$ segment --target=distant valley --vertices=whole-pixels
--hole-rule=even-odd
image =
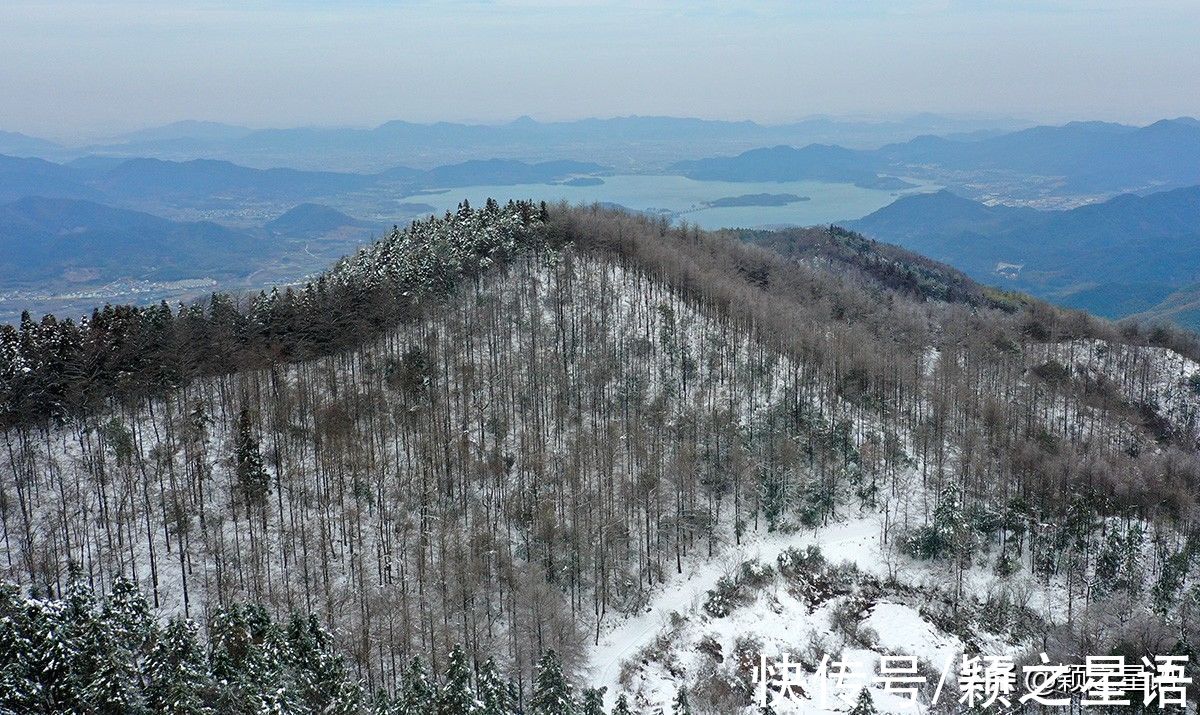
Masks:
[[[1043,126],[982,138],[924,136],[870,150],[818,144],[753,149],[736,155],[677,162],[671,169],[691,178],[740,182],[759,181],[790,181],[808,179],[851,182],[868,188],[903,189],[912,179],[945,185],[970,198],[1016,202],[1039,207],[1069,207],[1124,192],[1142,192],[1200,184],[1200,120],[1181,118],[1139,127],[1099,122],[1075,122],[1060,126]]]
[[[3,207],[4,280],[0,280],[0,319],[12,320],[21,308],[83,310],[112,297],[139,301],[185,298],[213,286],[248,289],[298,280],[389,227],[493,197],[607,205],[709,228],[769,228],[838,223],[951,263],[979,280],[1017,289],[1109,317],[1135,316],[1200,326],[1200,244],[1193,186],[1200,184],[1200,122],[1186,117],[1138,127],[1092,121],[992,132],[932,117],[887,126],[813,121],[783,125],[630,117],[549,124],[525,119],[501,126],[391,123],[369,130],[331,129],[258,130],[204,122],[186,122],[132,133],[115,142],[74,149],[16,133],[0,133],[0,149],[24,156],[0,156],[0,203]],[[298,155],[338,157],[317,168],[251,166]],[[463,161],[430,166],[420,144],[440,148]],[[838,138],[856,146],[821,142],[752,146],[756,142]],[[729,154],[677,159],[681,151],[701,146]],[[619,148],[646,153],[634,164],[614,157]],[[375,151],[369,170],[350,170],[369,151]],[[380,165],[393,155],[414,161]],[[247,165],[217,157],[236,156]]]
[[[80,315],[91,312],[91,307],[111,302],[175,302],[205,295],[216,288],[250,290],[264,285],[292,283],[383,232],[386,226],[352,218],[328,207],[311,204],[300,205],[258,227],[232,228],[207,221],[177,221],[79,199],[28,197],[0,207],[0,322],[14,322],[25,309],[37,317],[46,312]]]
[[[1165,318],[1193,328],[1200,327],[1200,306],[1179,291],[1192,294],[1200,280],[1200,186],[1144,195],[1125,194],[1100,203],[1059,211],[1039,211],[1031,208],[984,204],[945,191],[906,197],[859,220],[845,221],[845,226],[882,241],[894,243],[955,266],[980,281],[1021,290],[1106,317],[1117,318],[1135,315],[1150,319]]]

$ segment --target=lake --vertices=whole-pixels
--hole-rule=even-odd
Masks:
[[[439,212],[453,210],[464,197],[478,207],[490,196],[504,202],[510,198],[555,201],[564,199],[572,203],[611,202],[636,210],[663,210],[704,228],[749,227],[826,224],[861,217],[895,201],[900,196],[910,193],[937,190],[938,186],[926,185],[900,192],[856,187],[851,184],[814,181],[737,183],[713,181],[697,181],[676,175],[617,175],[603,178],[605,184],[593,186],[576,186],[537,184],[459,187],[440,193],[425,193],[403,197],[398,202],[420,202],[435,206]],[[705,207],[704,202],[722,198],[760,193],[786,193],[810,197],[810,201],[799,202],[781,206],[757,206]]]

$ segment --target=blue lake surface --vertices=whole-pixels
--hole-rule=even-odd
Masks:
[[[676,175],[617,175],[603,178],[604,184],[593,186],[575,186],[540,184],[459,187],[436,193],[425,193],[399,198],[398,202],[419,202],[435,206],[439,212],[453,209],[465,198],[475,205],[481,205],[489,196],[503,202],[509,199],[564,200],[573,203],[611,202],[636,210],[664,210],[679,218],[709,229],[729,227],[755,227],[789,225],[815,225],[859,218],[893,202],[900,196],[916,192],[937,190],[938,186],[926,185],[902,191],[867,189],[848,184],[815,181],[738,183],[711,181],[697,181]],[[704,202],[729,197],[760,193],[792,194],[812,199],[780,206],[705,207]]]

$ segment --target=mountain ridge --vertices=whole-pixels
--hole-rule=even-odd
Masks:
[[[1200,185],[1144,195],[1123,194],[1108,200],[1068,210],[1044,211],[999,205],[990,206],[944,191],[905,197],[861,219],[846,221],[843,225],[884,241],[896,243],[963,269],[975,279],[1017,288],[1107,317],[1119,318],[1152,310],[1146,301],[1160,299],[1200,278]]]

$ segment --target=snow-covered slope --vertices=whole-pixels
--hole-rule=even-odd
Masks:
[[[106,408],[45,427],[15,426],[2,434],[0,575],[28,588],[61,593],[73,564],[102,591],[119,575],[132,576],[160,609],[206,619],[217,604],[256,600],[279,614],[293,610],[318,612],[368,684],[392,684],[406,659],[421,654],[437,669],[456,643],[526,683],[540,654],[554,648],[579,682],[625,693],[646,709],[667,707],[682,687],[700,711],[738,713],[754,706],[753,668],[759,656],[799,659],[804,708],[816,708],[821,657],[916,656],[929,674],[958,651],[1024,655],[1033,644],[1076,660],[1085,646],[1157,648],[1168,633],[1189,642],[1196,548],[1186,528],[1200,467],[1192,441],[1195,363],[1165,348],[1082,341],[1050,344],[1024,314],[890,291],[869,274],[795,263],[730,240],[625,215],[579,210],[551,227],[511,219],[521,230],[471,233],[495,208],[436,226],[457,240],[432,243],[401,233],[341,263],[321,289],[336,294],[302,346],[351,344],[336,332],[398,310],[404,317],[355,347],[215,375],[160,394],[125,391]],[[216,339],[209,346],[236,364],[241,345]],[[382,301],[397,284],[421,297]],[[891,708],[894,696],[875,688],[878,704]],[[546,229],[554,240],[523,240]]]

